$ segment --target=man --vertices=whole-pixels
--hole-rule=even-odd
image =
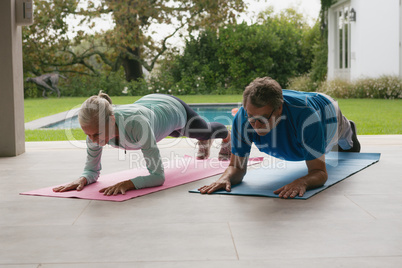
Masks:
[[[211,193],[220,189],[231,190],[231,186],[242,182],[247,169],[247,161],[253,142],[259,150],[275,157],[290,161],[305,161],[308,169],[306,175],[274,191],[280,198],[293,198],[297,196],[303,196],[306,191],[324,185],[328,176],[325,163],[325,154],[338,144],[338,151],[355,152],[360,152],[360,144],[357,139],[355,124],[344,117],[335,101],[325,94],[287,90],[283,90],[276,81],[268,77],[256,79],[247,86],[243,94],[243,106],[235,116],[232,129],[232,153],[229,166],[223,174],[215,183],[198,188],[201,193]],[[270,174],[267,170],[267,180]]]

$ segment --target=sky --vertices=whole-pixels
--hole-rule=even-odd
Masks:
[[[275,12],[278,12],[287,8],[291,7],[304,14],[309,17],[309,21],[312,25],[318,17],[321,6],[320,0],[258,0],[260,1],[254,0],[243,0],[248,6],[248,13],[247,18],[255,18],[259,12],[264,10],[268,8],[269,6],[273,6]]]
[[[245,21],[249,23],[254,23],[259,12],[265,10],[270,6],[273,6],[275,12],[279,12],[287,8],[291,7],[304,14],[308,19],[309,24],[313,25],[318,17],[321,6],[320,0],[255,0],[244,0],[244,1],[248,7],[247,13],[242,15],[238,21],[240,22]],[[97,28],[95,28],[97,31],[102,30],[107,30],[113,26],[109,18],[105,16],[105,19],[96,21]],[[164,34],[171,31],[168,26],[160,26],[154,30],[157,32],[163,32]],[[84,26],[82,27],[77,27],[76,30],[81,29],[85,31],[90,31]],[[78,25],[71,17],[71,21],[70,25]],[[71,32],[70,37],[74,36]]]

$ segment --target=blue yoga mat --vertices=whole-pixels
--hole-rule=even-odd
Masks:
[[[307,168],[304,161],[298,162],[293,162],[285,161],[282,168],[266,168],[262,167],[253,170],[249,170],[245,176],[242,183],[232,186],[231,192],[227,192],[223,190],[218,191],[213,194],[245,195],[255,196],[274,197],[278,198],[278,195],[272,193],[276,190],[300,177],[307,175]],[[303,197],[297,197],[294,199],[307,199],[316,194],[356,173],[369,166],[379,161],[380,157],[380,153],[357,153],[331,152],[326,155],[326,163],[328,175],[328,181],[321,187],[307,191]],[[193,193],[200,193],[197,189],[189,191]]]

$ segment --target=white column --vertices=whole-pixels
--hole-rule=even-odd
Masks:
[[[0,91],[0,157],[16,156],[25,152],[24,114],[23,70],[22,59],[22,42],[21,27],[16,25],[15,18],[15,0],[0,0]]]
[[[399,78],[402,79],[402,0],[399,0]]]

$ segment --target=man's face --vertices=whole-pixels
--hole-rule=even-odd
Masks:
[[[250,124],[259,136],[264,136],[270,132],[276,125],[276,119],[280,116],[282,111],[282,107],[275,109],[269,105],[264,106],[259,108],[255,106],[248,100],[246,104],[246,111],[248,118]]]

